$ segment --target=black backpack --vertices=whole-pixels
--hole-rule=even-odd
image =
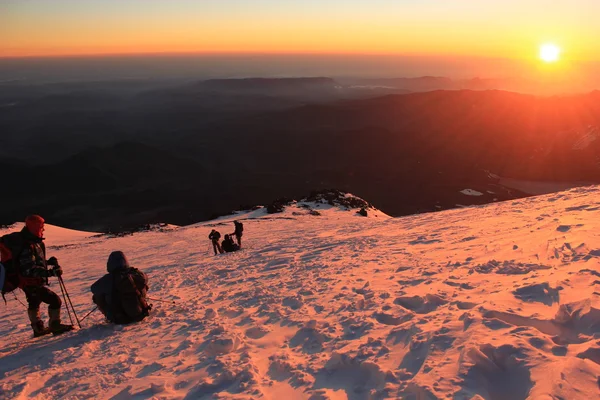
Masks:
[[[234,221],[235,229],[236,232],[242,233],[243,231],[243,223],[236,221]]]
[[[112,292],[113,306],[114,322],[118,324],[124,324],[132,322],[138,322],[148,316],[152,306],[147,303],[146,299],[146,295],[148,288],[146,275],[136,268],[130,267],[113,273],[113,294]]]

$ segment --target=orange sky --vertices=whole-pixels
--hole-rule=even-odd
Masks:
[[[280,53],[379,53],[441,55],[459,55],[521,59],[537,59],[537,49],[542,42],[553,42],[562,47],[564,58],[588,61],[600,61],[599,25],[591,19],[600,14],[600,2],[591,0],[553,1],[541,0],[491,2],[478,0],[395,0],[373,0],[368,2],[355,0],[312,0],[294,1],[256,0],[252,1],[232,0],[208,1],[176,0],[167,1],[153,0],[140,1],[132,0],[35,0],[21,1],[10,0],[0,3],[0,57],[99,54],[163,52],[247,52]]]

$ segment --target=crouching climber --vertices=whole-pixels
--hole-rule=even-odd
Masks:
[[[122,251],[115,251],[110,254],[107,263],[107,269],[108,273],[98,280],[90,287],[93,295],[92,299],[109,322],[117,324],[126,324],[143,320],[147,316],[148,316],[152,306],[148,304],[146,297],[148,288],[148,284],[147,276],[141,271],[130,266],[126,257]]]
[[[221,245],[224,252],[232,252],[240,250],[240,246],[234,242],[233,237],[232,239],[231,235],[226,234],[223,241]]]

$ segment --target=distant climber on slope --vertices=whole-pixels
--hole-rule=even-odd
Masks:
[[[243,223],[240,222],[236,220],[232,222],[234,222],[235,230],[233,234],[231,234],[231,236],[235,236],[237,241],[237,243],[241,249],[242,242],[241,244],[241,240],[243,233]]]
[[[222,247],[223,251],[227,252],[231,252],[238,251],[241,247],[235,243],[232,238],[231,235],[226,234],[222,243]]]
[[[221,234],[217,231],[213,229],[210,233],[208,237],[212,242],[213,248],[215,255],[222,253],[223,253],[223,249],[222,249],[220,244],[219,243],[219,239],[221,238]]]
[[[24,228],[19,232],[14,232],[0,237],[0,246],[1,262],[5,271],[5,279],[1,289],[3,295],[14,290],[18,287],[24,291],[28,304],[28,315],[35,338],[50,333],[57,335],[74,329],[72,325],[61,324],[61,300],[59,296],[47,287],[49,277],[62,277],[62,270],[54,256],[47,260],[43,234],[45,221],[40,215],[30,215],[26,219]],[[49,327],[45,327],[40,315],[40,303],[48,304]],[[54,267],[48,269],[49,265]]]
[[[98,280],[90,287],[93,295],[92,299],[109,322],[117,324],[126,324],[143,320],[149,313],[152,307],[147,303],[146,296],[148,288],[148,284],[147,276],[141,271],[130,266],[128,260],[122,251],[115,251],[110,254],[107,263],[107,269],[108,273]]]

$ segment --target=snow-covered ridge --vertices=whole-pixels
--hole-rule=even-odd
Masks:
[[[216,220],[231,220],[231,216],[238,218],[256,218],[263,217],[268,214],[277,214],[286,211],[291,212],[292,215],[305,215],[320,216],[324,212],[352,212],[364,217],[387,218],[391,217],[375,207],[372,204],[361,198],[352,194],[333,189],[327,190],[313,191],[310,195],[298,200],[287,198],[281,198],[277,199],[265,206],[259,205],[253,207],[249,210],[236,211],[229,215],[217,218]]]
[[[595,186],[508,202],[401,218],[368,217],[321,202],[310,206],[322,215],[313,215],[299,201],[272,215],[263,208],[189,226],[111,237],[86,234],[47,229],[49,254],[58,257],[65,271],[64,279],[80,315],[92,309],[88,286],[104,273],[106,259],[112,250],[124,250],[133,265],[149,273],[151,297],[168,302],[155,301],[152,316],[141,323],[127,326],[105,325],[97,313],[87,319],[82,330],[56,337],[32,340],[24,308],[11,297],[0,318],[0,398],[199,399],[217,398],[362,399],[398,398],[445,399],[589,399],[598,397],[600,370],[600,236],[600,187]],[[213,257],[207,235],[215,225],[223,234],[233,231],[232,219],[244,220],[244,251]]]
[[[579,139],[573,144],[572,149],[575,150],[583,150],[590,146],[594,142],[597,140],[600,134],[600,129],[595,126],[589,126],[586,131],[579,134]]]

